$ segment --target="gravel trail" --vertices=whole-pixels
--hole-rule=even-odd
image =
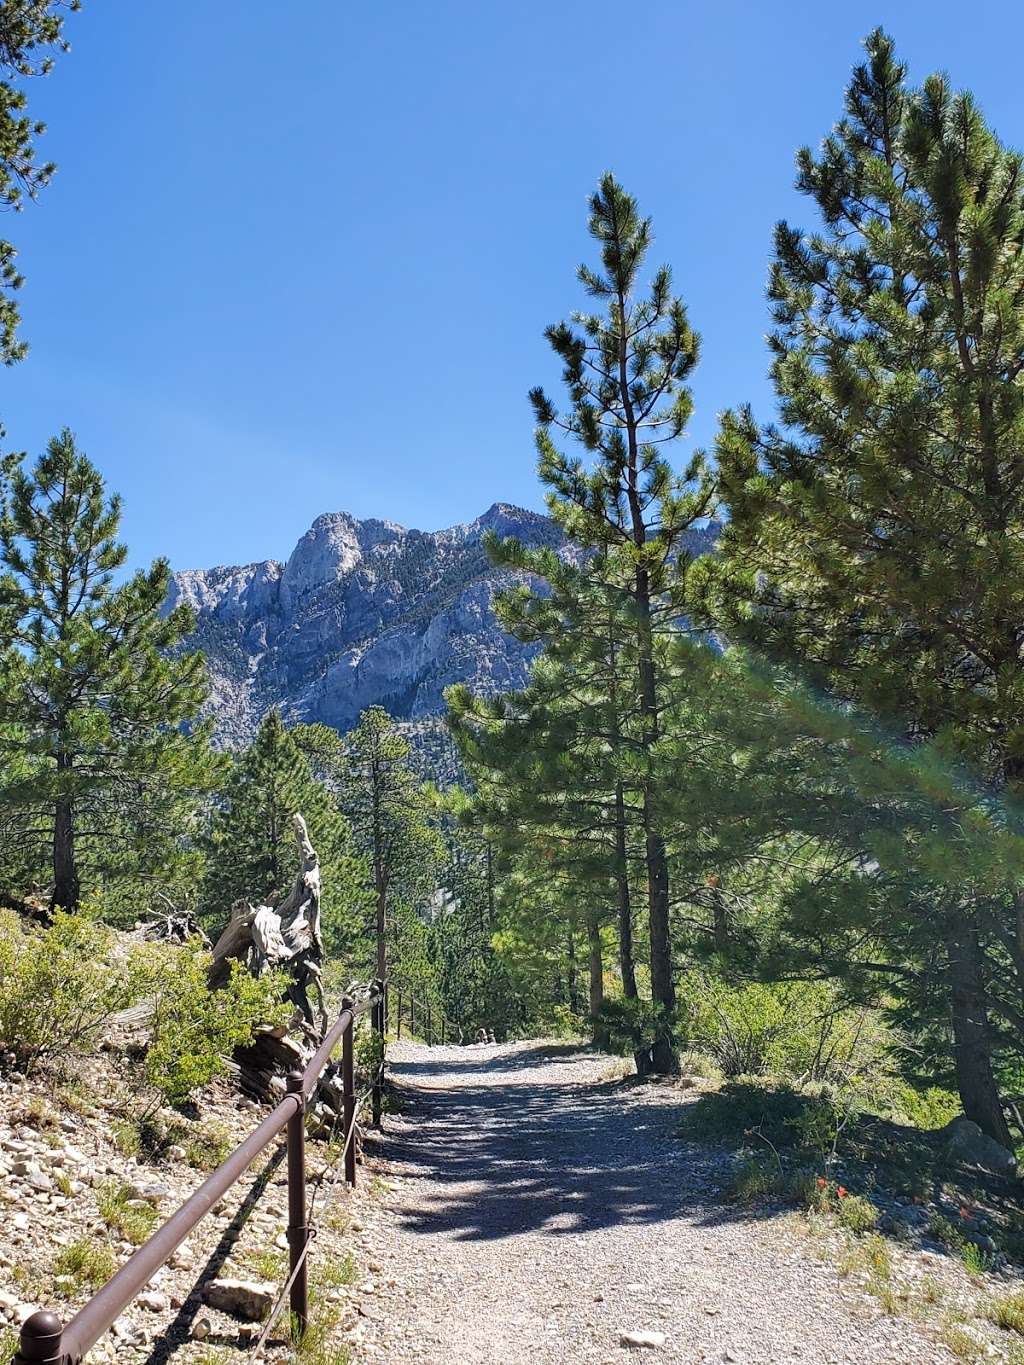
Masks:
[[[607,1080],[610,1060],[580,1050],[520,1043],[462,1048],[398,1044],[389,1050],[390,1070],[403,1095],[404,1113],[387,1119],[387,1134],[368,1150],[383,1160],[388,1190],[364,1202],[357,1230],[370,1280],[352,1288],[363,1315],[354,1338],[355,1359],[498,1365],[508,1362],[623,1362],[635,1353],[653,1362],[737,1362],[743,1365],[873,1363],[929,1365],[953,1358],[912,1320],[883,1316],[875,1300],[837,1276],[834,1265],[818,1261],[790,1215],[736,1209],[721,1197],[730,1159],[717,1150],[679,1142],[670,1135],[686,1095],[667,1086],[629,1086]],[[644,1349],[621,1344],[624,1332],[659,1333],[664,1342]]]

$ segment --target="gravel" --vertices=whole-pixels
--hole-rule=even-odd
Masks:
[[[732,1159],[720,1151],[681,1142],[670,1136],[687,1097],[673,1086],[638,1086],[610,1080],[609,1058],[562,1047],[520,1043],[462,1048],[398,1044],[389,1049],[390,1068],[404,1102],[404,1112],[387,1118],[385,1136],[367,1142],[368,1165],[383,1175],[358,1200],[361,1219],[349,1224],[361,1272],[349,1299],[359,1316],[348,1334],[357,1360],[470,1363],[650,1360],[774,1365],[791,1360],[830,1365],[850,1362],[928,1365],[954,1359],[920,1322],[884,1316],[876,1300],[816,1256],[797,1216],[776,1209],[740,1210],[722,1197]]]

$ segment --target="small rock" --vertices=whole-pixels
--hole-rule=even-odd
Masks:
[[[140,1306],[154,1312],[166,1312],[170,1307],[170,1301],[167,1295],[156,1291],[149,1291],[138,1295],[136,1301]]]
[[[140,1183],[133,1185],[131,1189],[132,1199],[128,1201],[131,1206],[137,1207],[136,1201],[155,1206],[170,1196],[171,1190],[166,1184],[156,1183]]]
[[[272,1285],[240,1280],[222,1279],[213,1281],[206,1286],[204,1297],[211,1307],[240,1318],[251,1321],[262,1321],[269,1313],[273,1303],[275,1291]]]
[[[620,1333],[620,1345],[628,1348],[639,1349],[659,1349],[665,1344],[666,1338],[664,1333],[651,1330],[638,1330]]]
[[[208,1317],[202,1316],[196,1319],[193,1324],[191,1330],[191,1335],[193,1339],[200,1340],[206,1339],[210,1334],[212,1330],[212,1322]]]

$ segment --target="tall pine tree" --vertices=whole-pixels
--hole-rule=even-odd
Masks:
[[[911,89],[889,36],[875,30],[847,90],[845,116],[816,153],[800,152],[798,186],[820,210],[824,228],[808,235],[784,222],[777,227],[770,291],[775,321],[772,371],[783,426],[759,426],[749,409],[726,415],[717,447],[729,515],[718,562],[707,567],[708,618],[777,658],[793,661],[834,696],[882,714],[905,745],[926,741],[975,766],[995,798],[1017,803],[1024,794],[1024,200],[1021,156],[998,142],[969,93],[955,93],[941,75]],[[1007,974],[1024,981],[1024,897],[1011,885],[996,893],[942,880],[899,906],[904,961],[921,960],[942,945],[941,979],[964,1111],[995,1139],[1009,1143],[994,1070],[993,982]]]
[[[699,455],[678,476],[662,449],[683,434],[693,403],[686,382],[698,359],[698,338],[689,325],[683,303],[672,294],[670,270],[661,266],[641,295],[641,274],[652,240],[651,221],[640,216],[635,200],[608,173],[590,200],[590,231],[600,248],[600,268],[582,265],[577,274],[585,290],[604,310],[549,327],[545,335],[563,364],[569,407],[561,413],[540,388],[530,393],[538,421],[539,474],[550,490],[548,504],[552,515],[584,553],[591,556],[616,608],[618,662],[630,678],[618,704],[633,721],[633,774],[642,833],[650,948],[650,976],[657,1021],[649,1061],[655,1072],[670,1073],[678,1068],[672,1028],[676,1005],[670,913],[671,899],[667,835],[656,773],[657,755],[670,688],[663,644],[677,629],[686,601],[686,582],[695,529],[713,510],[713,484]],[[583,457],[562,452],[553,438],[559,430],[582,447]]]
[[[115,585],[128,553],[117,539],[121,509],[119,497],[106,498],[101,476],[65,430],[27,472],[19,461],[10,466],[0,506],[0,737],[11,759],[0,795],[0,808],[27,813],[26,835],[41,842],[52,870],[51,904],[70,910],[80,903],[83,852],[95,878],[114,865],[123,873],[126,854],[138,868],[161,863],[178,832],[168,825],[177,793],[202,793],[214,783],[218,766],[207,748],[205,729],[186,734],[184,727],[195,720],[207,690],[203,657],[174,650],[194,624],[188,609],[162,614],[171,576],[165,559]]]

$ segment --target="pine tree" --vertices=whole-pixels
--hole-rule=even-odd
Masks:
[[[569,958],[575,958],[577,932],[585,930],[588,962],[588,1014],[592,1035],[599,1044],[605,1041],[603,925],[615,922],[620,938],[620,966],[624,992],[631,1000],[637,997],[633,960],[631,898],[626,853],[626,814],[615,805],[623,790],[613,766],[618,753],[608,744],[615,711],[601,620],[588,626],[584,609],[570,627],[565,607],[583,602],[567,586],[574,573],[557,563],[546,563],[547,581],[558,586],[550,595],[512,594],[498,608],[504,624],[518,619],[521,638],[548,641],[525,689],[497,698],[474,697],[465,686],[448,689],[449,722],[474,785],[473,817],[499,855],[501,875],[516,869],[516,918],[557,916]],[[550,927],[536,924],[544,939],[551,938]],[[637,1038],[638,1066],[646,1064]],[[575,962],[570,963],[566,975],[575,979]],[[531,894],[530,867],[538,877]],[[530,928],[523,924],[521,936],[530,938]],[[526,626],[520,608],[530,617]]]
[[[675,998],[670,910],[669,854],[655,768],[664,712],[669,701],[662,643],[677,630],[686,599],[686,580],[693,545],[692,532],[713,509],[713,484],[699,456],[693,458],[681,477],[674,473],[661,448],[682,435],[693,404],[686,381],[697,361],[699,339],[689,326],[682,302],[672,294],[670,270],[658,269],[644,298],[637,295],[641,271],[652,241],[651,220],[640,217],[635,200],[608,174],[590,200],[590,233],[600,245],[601,269],[581,266],[577,275],[589,296],[604,306],[604,314],[582,314],[547,329],[546,336],[563,365],[570,406],[562,415],[540,388],[530,393],[538,421],[539,474],[550,489],[549,510],[574,542],[597,560],[597,571],[615,598],[623,640],[617,661],[630,669],[629,695],[619,697],[624,712],[635,716],[635,780],[644,847],[652,993],[659,1018],[649,1060],[654,1071],[669,1073],[678,1067],[672,1032]],[[551,430],[560,430],[582,446],[584,458],[566,455],[556,447]]]
[[[45,125],[26,114],[27,94],[14,83],[51,72],[54,51],[67,51],[68,45],[63,35],[64,11],[78,11],[80,0],[0,0],[0,74],[7,79],[0,80],[0,206],[20,212],[26,199],[35,200],[42,189],[49,183],[56,169],[52,162],[41,163],[36,160],[35,140],[45,131]],[[0,360],[9,365],[23,358],[28,346],[17,339],[20,315],[14,296],[24,283],[16,265],[16,249],[8,240],[0,240]]]
[[[770,291],[775,321],[772,371],[783,427],[759,427],[749,409],[726,415],[717,446],[729,515],[718,562],[706,569],[708,618],[777,658],[794,662],[835,697],[882,715],[903,746],[927,742],[975,767],[995,797],[1016,801],[1024,794],[1024,206],[1021,157],[998,142],[969,93],[954,93],[942,75],[911,89],[890,38],[878,30],[867,39],[867,60],[856,68],[847,91],[845,116],[816,154],[800,152],[798,187],[813,200],[824,220],[823,230],[806,235],[784,222],[777,227]],[[942,998],[951,1016],[956,1072],[966,1113],[1003,1144],[1010,1142],[993,1071],[993,983],[1009,975],[1024,980],[1024,898],[1010,885],[993,895],[942,880],[900,907],[903,962],[921,962],[942,944]]]
[[[472,799],[457,787],[440,797],[446,817],[442,824],[444,854],[439,873],[440,888],[431,909],[428,940],[431,965],[439,1003],[447,1019],[459,1029],[461,1036],[472,1037],[481,1026],[494,1029],[500,1040],[523,1023],[521,1008],[504,963],[493,947],[493,938],[499,927],[500,876],[495,849],[479,825]]]
[[[115,864],[123,873],[125,857],[138,868],[159,864],[178,834],[167,822],[177,797],[204,792],[216,778],[216,764],[208,750],[204,728],[186,734],[206,695],[205,669],[201,655],[173,652],[193,624],[189,611],[180,608],[162,615],[171,576],[164,560],[114,586],[128,552],[117,540],[121,509],[119,497],[106,498],[102,478],[65,429],[27,473],[19,460],[9,465],[0,517],[0,735],[11,760],[0,795],[0,808],[30,813],[27,833],[45,846],[53,877],[51,904],[69,909],[79,905],[83,853],[95,878]]]
[[[301,727],[302,739],[316,766],[323,772],[353,830],[355,845],[368,862],[373,887],[374,909],[375,973],[377,980],[388,979],[388,941],[397,942],[397,906],[414,915],[423,910],[436,886],[436,865],[441,852],[434,803],[412,767],[410,744],[383,707],[373,706],[362,713],[357,725],[343,738],[323,726]]]
[[[295,735],[286,728],[277,708],[267,712],[251,745],[235,757],[211,831],[211,854],[205,903],[205,915],[220,922],[237,899],[278,906],[290,890],[295,868],[295,843],[292,827],[292,814],[302,814],[320,859],[322,892],[321,911],[324,936],[330,952],[359,952],[362,942],[362,923],[366,900],[367,867],[354,848],[352,832],[329,790],[317,779]]]

